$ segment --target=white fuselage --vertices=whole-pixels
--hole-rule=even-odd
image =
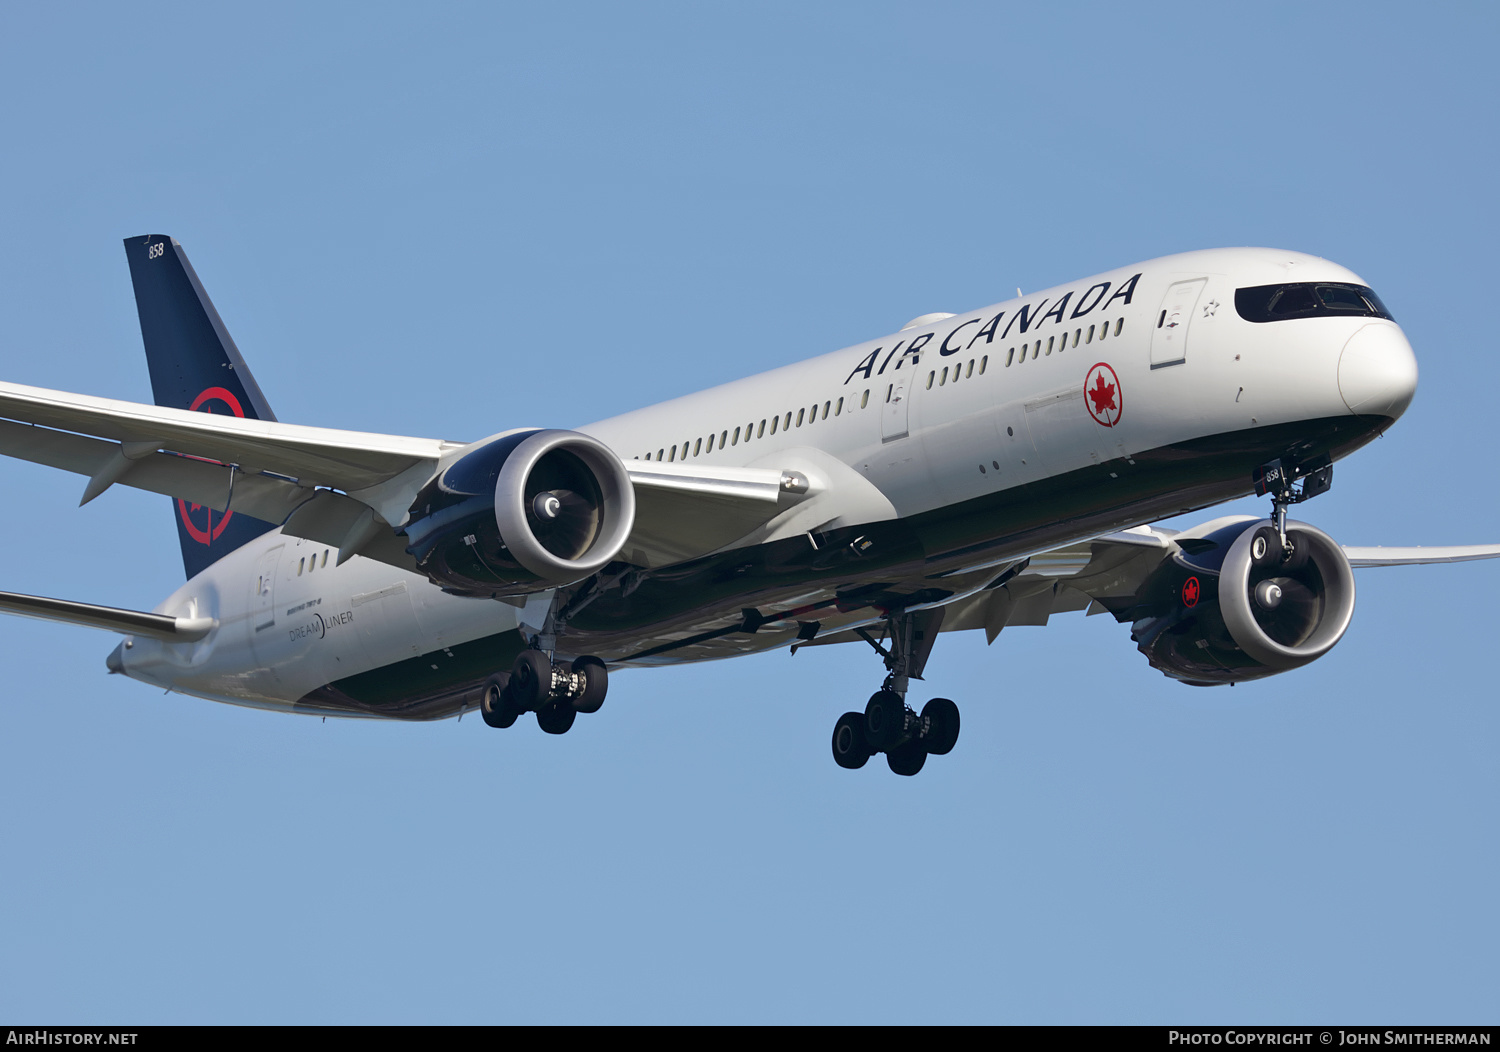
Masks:
[[[844,508],[834,504],[780,531],[814,530],[825,519],[902,518],[943,509],[1054,476],[1211,436],[1359,414],[1399,416],[1415,387],[1415,363],[1401,330],[1392,321],[1368,317],[1321,317],[1254,325],[1235,313],[1236,288],[1302,281],[1363,282],[1348,270],[1314,256],[1264,249],[1223,249],[1183,254],[1126,267],[1010,301],[911,327],[895,334],[579,428],[609,445],[622,459],[783,468],[837,462],[871,483],[879,497]],[[121,663],[133,678],[187,693],[243,704],[286,709],[319,686],[425,654],[439,663],[447,647],[515,630],[524,612],[506,603],[448,596],[421,576],[357,556],[339,567],[326,545],[283,535],[278,528],[234,552],[176,590],[156,611],[216,618],[218,629],[195,644],[127,640]],[[1059,522],[1046,547],[1085,539],[1078,526]]]

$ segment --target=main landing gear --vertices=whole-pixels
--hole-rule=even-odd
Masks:
[[[923,705],[920,715],[905,703],[909,678],[920,677],[944,612],[940,609],[916,615],[898,614],[888,617],[889,650],[861,629],[860,634],[883,656],[888,673],[882,688],[870,697],[863,713],[847,712],[836,721],[832,739],[833,758],[840,768],[861,769],[875,753],[886,753],[888,767],[898,775],[913,776],[924,767],[928,755],[944,755],[951,751],[959,737],[960,721],[958,706],[947,698],[935,698]]]
[[[549,734],[564,734],[571,728],[578,713],[596,713],[604,702],[608,687],[607,667],[601,659],[591,656],[578,657],[570,665],[553,661],[539,649],[527,649],[519,654],[510,673],[495,673],[486,682],[481,695],[480,710],[484,722],[491,727],[508,728],[526,711],[535,711],[540,729]]]
[[[539,629],[521,628],[528,633],[529,647],[519,653],[509,673],[495,673],[484,684],[480,703],[481,717],[490,727],[509,728],[526,711],[536,711],[538,726],[546,733],[560,735],[570,730],[578,713],[596,713],[604,702],[609,687],[606,662],[595,656],[580,656],[568,664],[554,660],[558,637],[565,631],[568,618],[598,597],[603,587],[597,577],[562,606],[555,596]]]

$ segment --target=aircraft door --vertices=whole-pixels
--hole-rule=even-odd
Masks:
[[[1096,424],[1085,407],[1085,391],[1082,383],[1026,402],[1024,412],[1028,432],[1034,445],[1036,454],[1049,471],[1057,473],[1078,469],[1100,461],[1100,440],[1105,429]]]
[[[367,656],[377,667],[416,656],[423,652],[423,639],[405,580],[381,589],[353,596],[351,606],[359,635]]]
[[[253,633],[258,633],[275,626],[275,586],[278,564],[284,545],[276,545],[261,556],[257,569],[257,576],[252,582],[251,611]]]
[[[1173,283],[1169,288],[1156,317],[1151,346],[1151,368],[1181,363],[1185,360],[1190,329],[1199,296],[1207,282],[1206,276]]]
[[[889,382],[882,411],[882,441],[886,442],[906,437],[909,432],[909,382],[915,372],[903,372],[898,369]]]
[[[280,560],[284,546],[278,544],[262,554],[250,583],[250,627],[249,640],[252,651],[264,667],[263,672],[275,683],[273,651],[279,638],[276,614],[276,586]]]

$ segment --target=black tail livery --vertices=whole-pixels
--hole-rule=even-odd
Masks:
[[[131,274],[155,402],[159,406],[274,421],[274,415],[177,240],[162,234],[125,239],[124,243]],[[221,512],[176,498],[174,510],[186,573],[191,578],[220,558],[274,527],[268,523],[229,511]]]

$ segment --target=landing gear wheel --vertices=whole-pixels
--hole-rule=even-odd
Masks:
[[[866,718],[863,713],[849,712],[841,716],[835,726],[832,739],[832,749],[835,762],[841,767],[847,769],[859,769],[867,763],[872,753],[868,745],[865,732]]]
[[[1271,527],[1261,527],[1255,532],[1251,542],[1251,562],[1258,569],[1268,569],[1280,564],[1284,554],[1277,531]]]
[[[960,723],[959,709],[954,702],[945,698],[934,698],[923,707],[921,715],[924,720],[930,720],[930,728],[923,742],[926,752],[935,755],[945,755],[951,751],[959,737]]]
[[[578,713],[596,713],[604,702],[608,687],[608,676],[606,664],[596,656],[581,656],[572,663],[571,670],[574,674],[582,676],[585,682],[581,692],[572,702],[572,706]]]
[[[514,705],[522,711],[538,710],[551,701],[552,663],[540,650],[528,649],[518,654],[512,669],[509,688]]]
[[[924,766],[928,752],[919,740],[911,740],[888,752],[887,761],[890,770],[897,775],[912,776],[918,773]]]
[[[560,735],[565,733],[572,727],[578,711],[565,702],[548,704],[537,710],[537,721],[541,730],[549,734]]]
[[[510,678],[509,673],[496,673],[487,679],[481,692],[480,709],[482,719],[488,726],[501,729],[508,728],[515,723],[520,711],[513,707],[507,688]]]
[[[905,703],[902,696],[891,690],[882,689],[871,696],[865,710],[867,744],[872,751],[886,751],[897,744],[905,732]]]

